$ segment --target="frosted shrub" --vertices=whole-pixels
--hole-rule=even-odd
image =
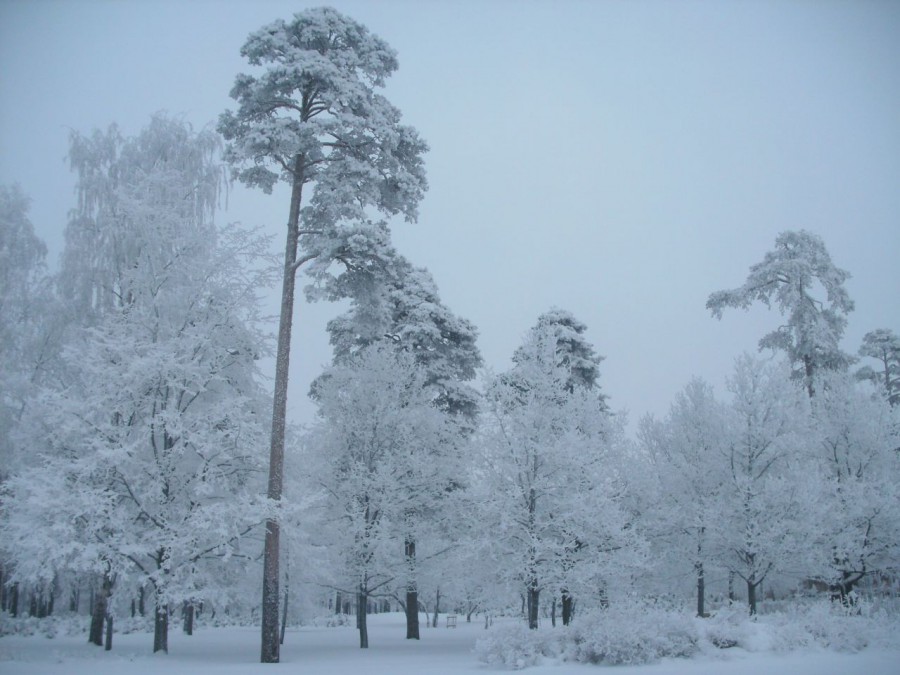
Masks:
[[[747,606],[741,603],[734,603],[720,608],[704,619],[694,619],[701,637],[717,648],[724,649],[735,647],[746,647],[750,642],[748,630],[750,630]]]
[[[522,620],[514,623],[503,623],[491,628],[485,635],[476,642],[475,653],[479,660],[488,665],[516,669],[522,669],[539,664],[543,657],[555,657],[559,650],[557,632],[544,629],[530,630]]]
[[[698,650],[698,633],[691,619],[684,613],[650,604],[629,603],[579,617],[578,622],[569,629],[570,635],[566,640],[562,655],[565,660],[615,665],[622,664],[641,664],[653,662],[666,657],[689,657]]]

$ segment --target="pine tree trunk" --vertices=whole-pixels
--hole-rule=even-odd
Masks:
[[[158,596],[154,617],[154,640],[153,653],[161,651],[167,654],[168,650],[168,607]]]
[[[276,366],[267,497],[274,502],[280,501],[282,492],[289,367],[299,233],[299,218],[303,184],[303,158],[299,155],[295,158],[294,175],[285,249],[282,296],[276,358]],[[280,528],[276,519],[266,521],[263,570],[264,574],[262,600],[261,663],[277,663],[280,659],[279,633],[278,629]]]

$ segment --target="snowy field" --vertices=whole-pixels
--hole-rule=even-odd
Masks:
[[[169,636],[169,655],[152,655],[152,634],[116,635],[112,652],[88,645],[85,637],[7,636],[0,638],[0,672],[4,675],[250,675],[277,672],[300,672],[310,675],[343,675],[356,672],[368,675],[438,674],[503,672],[480,664],[473,652],[476,640],[485,633],[482,623],[460,623],[457,629],[422,627],[422,641],[406,641],[403,614],[384,614],[369,617],[371,647],[367,650],[358,649],[358,633],[352,628],[300,628],[287,633],[280,666],[258,664],[259,632],[257,628],[212,628],[199,630],[191,638],[174,629]],[[690,660],[669,660],[646,666],[600,666],[547,663],[525,670],[531,675],[581,675],[598,670],[612,670],[618,675],[753,675],[780,673],[795,675],[897,675],[900,671],[900,651],[868,650],[855,654],[815,651],[786,654],[752,653],[737,648],[709,653]]]

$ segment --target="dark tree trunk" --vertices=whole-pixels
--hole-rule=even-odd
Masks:
[[[105,642],[104,647],[105,651],[109,651],[112,649],[113,637],[113,617],[111,614],[107,614],[106,619]]]
[[[703,563],[700,560],[695,563],[695,569],[697,577],[697,616],[702,618],[706,616],[705,609],[705,576]]]
[[[537,586],[536,580],[533,580],[527,590],[527,605],[528,625],[529,629],[538,629],[539,596],[540,592]]]
[[[747,582],[747,589],[749,610],[750,616],[755,616],[757,613],[757,600],[756,593],[759,582],[754,581],[752,576]]]
[[[276,353],[276,365],[267,496],[271,501],[280,501],[282,495],[289,366],[299,234],[299,217],[304,179],[303,168],[303,157],[299,154],[294,161],[294,174],[286,240],[279,328]],[[280,659],[279,633],[278,628],[280,527],[275,519],[267,521],[264,547],[261,643],[261,663],[277,663]]]
[[[728,576],[728,598],[730,602],[735,602],[736,598],[735,587],[735,577],[736,575],[734,571],[729,571]]]
[[[193,632],[195,613],[195,609],[193,603],[190,601],[185,601],[183,607],[183,631],[187,636],[192,636]]]
[[[146,592],[144,586],[139,587],[138,602],[138,612],[141,617],[146,616],[145,599]]]
[[[551,626],[556,628],[556,613],[557,601],[555,597],[554,597],[551,604]]]
[[[360,647],[364,649],[369,648],[367,626],[367,611],[368,597],[364,592],[357,593],[357,623],[359,631]]]
[[[168,606],[158,597],[154,617],[154,640],[153,653],[161,651],[167,654],[168,650]]]
[[[103,646],[103,628],[108,612],[107,606],[109,596],[112,590],[113,582],[111,578],[108,574],[104,574],[102,579],[101,586],[94,594],[94,602],[92,610],[92,618],[90,626],[89,638],[89,642],[98,646]]]
[[[18,617],[19,593],[19,583],[14,583],[10,591],[9,604],[9,613],[12,618]]]
[[[417,583],[415,575],[416,553],[416,545],[413,539],[407,538],[405,542],[405,555],[408,575],[407,579],[406,602],[405,610],[406,614],[406,639],[420,639]]]
[[[563,591],[561,600],[562,608],[562,621],[564,626],[570,625],[574,612],[574,597],[567,591]]]
[[[438,587],[436,591],[436,596],[434,610],[432,618],[432,627],[435,628],[437,627],[440,609],[440,603],[441,597],[440,588]]]
[[[283,601],[282,617],[280,631],[279,645],[283,645],[285,636],[288,608],[289,597],[288,584],[286,579]]]
[[[342,610],[342,600],[340,591],[337,591],[334,603],[334,614],[340,614]]]
[[[76,587],[71,590],[69,600],[69,611],[74,614],[78,612],[79,606],[79,589]]]

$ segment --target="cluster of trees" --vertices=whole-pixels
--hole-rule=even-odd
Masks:
[[[709,296],[711,313],[775,301],[787,323],[759,342],[784,358],[739,357],[723,401],[700,379],[687,384],[664,419],[642,419],[637,439],[629,439],[600,386],[600,358],[577,317],[557,308],[542,314],[514,352],[510,369],[475,380],[482,366],[475,327],[443,305],[433,278],[394,249],[386,217],[413,219],[426,186],[422,158],[427,147],[378,90],[397,66],[394,51],[362,26],[328,8],[270,24],[250,36],[242,51],[259,75],[239,75],[232,93],[239,108],[221,115],[218,135],[159,115],[135,138],[123,138],[115,127],[86,137],[73,133],[69,157],[79,185],[59,273],[51,277],[27,215],[27,200],[16,187],[0,189],[0,435],[2,494],[0,565],[3,607],[17,614],[23,592],[45,614],[63,593],[77,610],[81,588],[91,589],[91,642],[111,634],[113,615],[131,602],[133,614],[153,600],[155,650],[165,650],[171,608],[213,607],[262,620],[262,661],[277,661],[293,588],[312,605],[339,613],[355,606],[361,647],[369,646],[365,615],[372,604],[387,601],[407,612],[407,638],[420,638],[419,611],[451,607],[467,616],[520,610],[532,629],[544,615],[570,623],[577,607],[602,606],[627,593],[696,595],[698,615],[707,614],[707,591],[745,598],[755,614],[762,584],[786,591],[804,582],[829,588],[845,603],[864,579],[896,578],[900,541],[900,338],[886,328],[868,333],[858,354],[876,364],[851,373],[854,358],[839,349],[852,303],[821,239],[807,232],[785,232],[741,287]],[[261,386],[257,359],[270,351],[256,297],[270,282],[266,240],[242,228],[216,226],[214,218],[228,163],[236,179],[269,192],[280,179],[291,187],[273,397]],[[295,435],[286,421],[287,379],[296,280],[305,269],[310,299],[344,300],[350,308],[327,325],[334,358],[309,389],[319,413],[316,423]],[[264,578],[261,611],[242,582],[254,569]]]

